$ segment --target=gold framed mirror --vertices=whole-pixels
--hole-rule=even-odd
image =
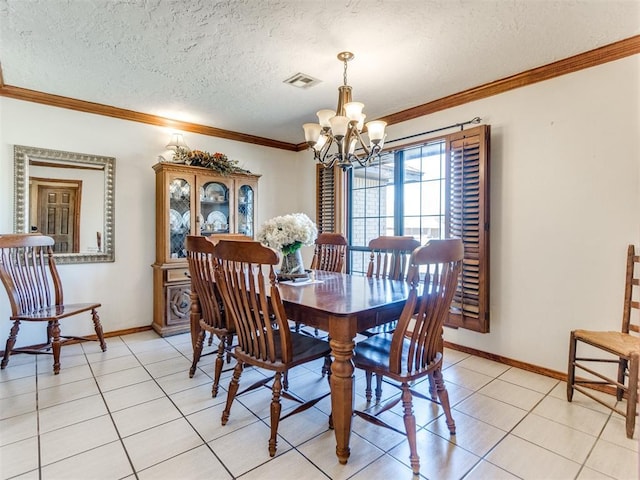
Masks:
[[[26,146],[14,145],[14,233],[38,232],[53,237],[55,241],[54,248],[56,263],[64,264],[110,262],[115,261],[114,244],[114,204],[115,158],[95,155],[60,151]]]

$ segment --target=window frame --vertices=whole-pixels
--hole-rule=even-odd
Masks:
[[[460,235],[465,245],[465,260],[449,318],[445,325],[455,328],[464,328],[483,333],[489,332],[489,187],[490,125],[479,126],[406,144],[386,150],[382,155],[399,155],[403,165],[405,151],[424,145],[440,142],[444,142],[445,158],[444,172],[439,172],[446,175],[445,183],[444,232],[440,231],[442,239]],[[327,201],[331,202],[336,221],[331,225],[333,231],[345,233],[349,243],[349,252],[346,263],[347,272],[352,272],[352,255],[369,251],[365,245],[352,246],[352,224],[350,216],[352,211],[353,170],[344,175],[338,168],[334,170],[333,195],[326,188],[321,192],[322,184],[318,181],[318,213],[327,208]],[[394,186],[393,226],[395,235],[404,235],[404,168],[394,168]],[[463,198],[463,208],[451,208],[455,198]],[[318,178],[329,173],[318,170]],[[323,222],[322,231],[327,231],[327,222]],[[456,189],[454,181],[462,182]],[[472,207],[467,209],[468,201]],[[443,213],[442,205],[439,216]],[[325,168],[319,164],[319,169]]]

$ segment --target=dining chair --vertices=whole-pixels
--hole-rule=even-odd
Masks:
[[[420,246],[420,242],[413,237],[409,236],[381,236],[371,240],[368,245],[370,252],[370,259],[366,275],[367,277],[380,278],[384,278],[392,280],[404,280],[408,270],[410,256],[414,249]]]
[[[640,284],[640,256],[636,254],[634,245],[629,245],[627,249],[625,283],[622,322],[620,331],[595,331],[576,329],[570,333],[567,391],[567,401],[572,402],[574,389],[626,418],[626,437],[633,438],[637,413],[640,354]],[[593,390],[615,392],[615,402],[607,401],[592,394]],[[605,369],[597,369],[604,364],[615,365],[616,376]],[[624,410],[616,404],[626,398],[626,406]],[[577,369],[589,375],[579,377],[575,374]],[[583,349],[588,350],[589,357],[585,357]],[[578,347],[581,343],[581,353],[578,355]]]
[[[341,273],[344,269],[344,264],[348,246],[346,238],[341,233],[335,233],[323,232],[318,235],[315,241],[314,248],[314,253],[311,264],[311,269]]]
[[[330,364],[330,348],[328,342],[291,331],[277,285],[275,267],[279,262],[279,256],[276,251],[257,242],[242,244],[223,240],[216,245],[214,255],[220,260],[216,270],[216,279],[224,304],[225,310],[235,325],[238,344],[233,350],[237,363],[229,386],[226,404],[221,419],[222,426],[227,424],[234,399],[243,393],[264,386],[272,380],[272,396],[270,412],[271,435],[268,446],[270,456],[275,456],[277,445],[277,431],[280,420],[308,409],[331,392],[306,402],[293,396],[283,388],[282,376],[293,367],[322,358]],[[256,382],[238,394],[241,375],[246,365],[273,371],[275,375]],[[296,401],[301,404],[281,418],[281,397]],[[331,427],[331,416],[328,423]]]
[[[187,258],[192,292],[192,313],[198,316],[200,330],[198,334],[193,353],[193,360],[188,376],[193,377],[202,354],[206,333],[210,333],[211,337],[216,336],[219,341],[214,369],[214,378],[212,388],[212,397],[217,397],[220,379],[223,368],[225,352],[228,354],[228,362],[234,333],[234,325],[229,322],[224,310],[221,297],[215,282],[214,271],[218,260],[213,256],[214,244],[208,237],[200,236],[187,236],[186,243]]]
[[[370,258],[366,274],[367,277],[395,280],[405,280],[408,272],[410,255],[415,249],[420,246],[420,242],[411,236],[380,236],[371,240],[368,245],[370,252]],[[395,328],[397,321],[392,321],[366,330],[359,333],[367,337],[382,333],[392,333]],[[382,377],[376,377],[376,399],[380,398],[382,394]],[[366,391],[370,401],[372,374],[367,372],[366,381]]]
[[[253,238],[242,233],[215,233],[204,236],[208,241],[215,245],[221,240],[244,241],[254,241]],[[211,332],[208,339],[208,346],[211,346],[216,335]],[[222,309],[222,302],[220,302],[221,307]],[[228,362],[230,357],[227,357]]]
[[[414,474],[419,474],[420,463],[416,443],[416,421],[413,412],[413,396],[434,401],[442,406],[450,434],[455,435],[455,423],[451,413],[448,395],[442,376],[442,335],[444,322],[447,317],[461,268],[464,249],[461,239],[432,240],[412,253],[407,278],[410,288],[409,296],[393,333],[381,333],[356,344],[353,360],[355,367],[382,377],[387,377],[399,383],[389,383],[401,389],[401,395],[391,399],[374,414],[363,411],[354,411],[356,415],[374,424],[406,434],[410,449],[410,463]],[[398,404],[402,400],[405,431],[400,431],[382,421],[378,416]],[[430,374],[434,379],[439,402],[413,389],[409,385]]]
[[[90,312],[97,339],[103,352],[107,349],[104,339],[103,330],[97,310],[101,303],[83,303],[65,304],[62,283],[56,267],[53,252],[54,239],[40,234],[1,234],[0,239],[0,277],[7,293],[11,307],[10,318],[13,322],[0,366],[3,370],[7,365],[12,353],[53,353],[53,374],[58,374],[60,370],[60,347],[69,341],[78,340],[94,340],[86,337],[61,335],[60,321],[85,312]],[[38,322],[47,322],[47,340],[44,346],[31,348],[14,348],[21,321]]]

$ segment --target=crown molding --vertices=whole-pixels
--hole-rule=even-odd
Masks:
[[[522,72],[518,74],[482,85],[415,107],[380,118],[390,125],[413,119],[457,106],[506,92],[518,88],[557,77],[640,53],[640,34],[602,47]]]
[[[174,128],[178,130],[247,143],[255,144],[285,150],[296,151],[296,145],[289,143],[198,124],[180,121],[102,104],[31,90],[9,85],[0,85],[0,96],[52,106],[142,123],[159,126]]]
[[[476,87],[380,118],[392,125],[519,88],[640,53],[640,34],[626,39],[511,76]],[[193,123],[186,122],[87,101],[35,91],[4,84],[0,65],[0,96],[121,119],[154,125],[174,128],[184,131],[290,151],[303,151],[309,147],[306,143],[294,144]]]

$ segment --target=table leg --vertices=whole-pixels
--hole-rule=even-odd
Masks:
[[[355,329],[355,318],[353,322],[347,318],[329,317],[329,324],[330,344],[334,359],[332,364],[331,389],[332,411],[333,422],[336,439],[336,454],[341,464],[346,464],[350,454],[349,444],[351,429],[351,421],[353,413],[353,405],[354,367],[352,361],[354,347]]]

